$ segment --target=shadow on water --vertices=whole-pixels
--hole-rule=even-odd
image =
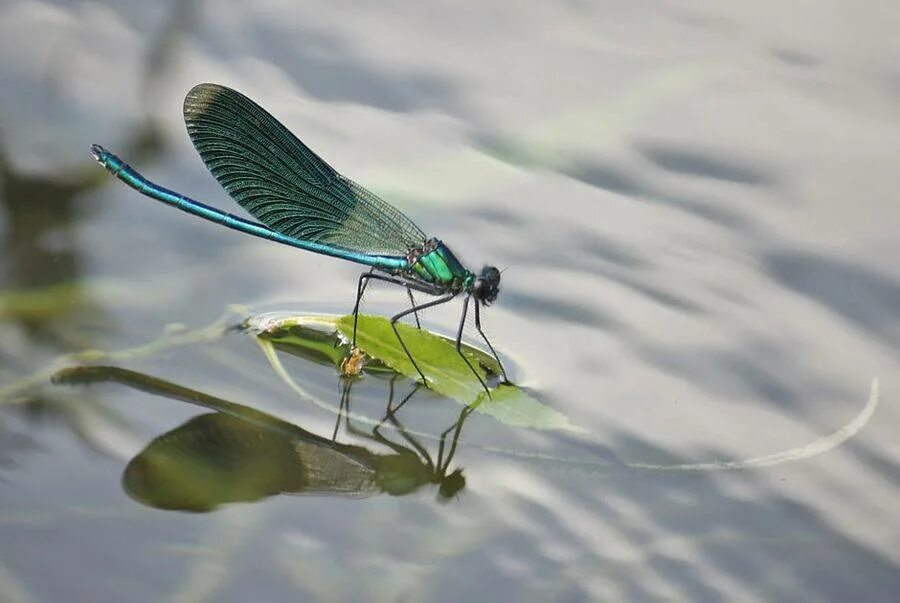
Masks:
[[[248,30],[241,33],[249,38],[250,52],[267,64],[277,65],[289,75],[297,87],[313,98],[326,102],[349,102],[397,112],[406,112],[428,109],[451,109],[458,103],[456,91],[449,82],[432,73],[387,70],[361,56],[355,48],[331,32],[304,26],[290,25],[297,28],[288,35],[281,29],[276,30],[273,22],[250,24]],[[227,43],[228,38],[218,35],[210,35],[204,39],[212,54],[220,56],[227,62],[235,60],[233,45]]]
[[[663,191],[651,186],[646,179],[639,179],[630,175],[624,169],[598,164],[590,160],[576,159],[569,165],[560,171],[566,175],[585,184],[607,191],[613,192],[633,200],[665,206],[682,211],[709,222],[737,232],[751,230],[752,224],[748,216],[724,205],[700,200],[694,197],[679,196],[667,191]]]
[[[612,192],[632,200],[673,208],[727,229],[738,232],[753,232],[754,225],[750,216],[720,203],[699,200],[693,196],[680,196],[652,185],[648,178],[631,174],[628,170],[599,162],[595,158],[576,153],[563,157],[554,157],[552,161],[538,155],[525,145],[501,136],[476,135],[473,142],[476,146],[497,159],[518,167],[549,169],[601,190]],[[751,167],[727,162],[701,153],[678,149],[648,147],[644,157],[654,166],[684,175],[705,177],[754,186],[764,186],[773,182],[768,175]]]
[[[667,290],[664,284],[656,282],[653,276],[653,265],[640,252],[626,248],[602,237],[577,228],[566,227],[559,230],[544,223],[541,228],[533,230],[528,248],[511,250],[506,253],[507,260],[514,265],[538,266],[579,273],[614,283],[631,291],[645,299],[672,310],[688,314],[701,314],[705,311],[703,306],[680,291]],[[527,294],[507,288],[504,292],[504,304],[550,320],[565,320],[597,327],[613,327],[617,321],[610,315],[599,310],[597,304]],[[569,241],[565,246],[557,245],[558,240]]]
[[[790,378],[792,373],[786,369],[796,363],[789,357],[771,347],[747,345],[738,350],[722,348],[683,345],[676,348],[638,344],[637,348],[642,358],[650,364],[690,382],[702,382],[707,390],[723,398],[730,398],[742,391],[748,392],[759,401],[798,410],[798,404],[812,394],[811,390]],[[781,359],[781,364],[774,363],[775,358]]]
[[[394,405],[394,379],[390,380],[389,396],[384,416],[369,432],[360,428],[351,420],[350,403],[353,380],[345,380],[337,418],[331,438],[324,437],[265,413],[137,372],[107,365],[64,369],[52,378],[57,384],[84,384],[113,381],[138,390],[214,410],[214,413],[200,415],[156,438],[128,463],[121,482],[130,497],[150,507],[205,513],[228,503],[257,501],[279,494],[338,496],[360,498],[383,493],[395,496],[408,495],[429,484],[437,487],[439,500],[451,499],[466,486],[462,469],[449,470],[464,422],[474,408],[465,406],[454,423],[440,434],[434,461],[426,448],[402,425],[396,413],[417,392],[417,386],[398,403]],[[342,420],[346,432],[388,451],[375,452],[364,446],[342,443],[337,439]],[[388,429],[400,437],[398,442],[385,434]]]
[[[683,148],[670,145],[644,143],[637,146],[638,152],[652,164],[662,169],[686,176],[697,176],[737,184],[753,186],[770,186],[776,182],[769,170],[763,170],[751,165],[727,159],[720,153],[715,154],[694,149]]]
[[[763,258],[765,268],[775,281],[838,315],[895,350],[900,349],[900,284],[865,268],[853,265],[848,262],[802,252],[783,251],[770,253]]]
[[[812,54],[798,50],[789,48],[773,48],[770,52],[771,56],[778,61],[790,67],[806,69],[812,69],[820,66],[824,62],[819,58]]]
[[[734,592],[709,578],[713,575],[731,578],[745,592],[754,592],[767,601],[850,600],[865,592],[867,600],[887,601],[900,582],[899,566],[881,553],[858,542],[849,531],[789,493],[794,490],[784,479],[775,482],[763,472],[740,472],[740,487],[755,492],[751,499],[736,494],[715,474],[701,472],[693,474],[646,474],[625,479],[612,475],[607,488],[620,494],[594,500],[600,521],[620,526],[621,535],[642,551],[639,562],[648,574],[657,577],[687,601],[712,601],[734,598]],[[668,452],[637,436],[621,434],[612,445],[618,450],[642,449],[648,458],[668,456]],[[647,600],[652,593],[641,591],[637,582],[628,581],[634,590],[628,592],[627,600]],[[669,533],[671,547],[654,545],[653,533]],[[697,453],[711,459],[723,454],[722,450],[710,449]],[[621,502],[638,505],[641,511],[635,516]]]
[[[573,300],[565,300],[517,290],[507,289],[504,293],[504,302],[524,313],[544,320],[569,322],[597,328],[614,328],[617,324],[610,316],[606,315],[593,306]]]

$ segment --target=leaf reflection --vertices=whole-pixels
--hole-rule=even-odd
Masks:
[[[473,407],[463,407],[457,420],[440,435],[436,458],[402,425],[395,413],[418,391],[416,387],[395,406],[393,379],[384,416],[370,431],[358,428],[350,419],[351,380],[344,381],[338,416],[331,437],[323,437],[275,416],[141,373],[111,366],[91,366],[63,369],[53,376],[54,383],[79,384],[114,381],[145,392],[209,408],[216,412],[200,415],[153,440],[127,464],[122,480],[123,488],[132,498],[151,507],[205,513],[228,503],[257,501],[278,494],[342,496],[362,498],[383,493],[395,496],[410,494],[429,484],[437,486],[439,499],[450,499],[466,486],[461,468],[449,470],[462,428]],[[337,439],[342,423],[347,433],[362,438],[389,450],[376,452],[364,446],[342,443]],[[396,442],[383,433],[386,427],[400,436]]]

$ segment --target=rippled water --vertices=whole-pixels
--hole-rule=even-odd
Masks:
[[[890,601],[900,587],[898,413],[894,398],[900,346],[900,204],[900,47],[895,2],[856,5],[668,3],[307,6],[273,0],[251,3],[4,2],[0,10],[0,601],[493,600]],[[485,262],[505,268],[500,298],[482,317],[517,383],[584,432],[515,427],[480,412],[465,417],[451,462],[439,467],[440,434],[457,426],[464,406],[426,391],[416,391],[390,424],[372,432],[393,391],[397,403],[413,383],[369,374],[346,391],[333,366],[309,356],[278,352],[293,383],[323,404],[313,405],[278,374],[250,333],[220,330],[258,312],[345,313],[351,309],[358,267],[237,235],[146,200],[110,178],[89,158],[88,145],[101,142],[159,182],[232,212],[236,210],[192,150],[181,120],[181,99],[200,80],[231,85],[260,102],[336,168],[399,206],[428,233],[439,236],[476,270]],[[402,294],[381,288],[367,297],[367,311],[386,314],[406,303]],[[429,329],[452,334],[459,305],[425,316]],[[61,380],[58,369],[112,367],[88,384]],[[185,483],[152,482],[156,468],[194,466]],[[359,422],[334,429],[342,398]]]

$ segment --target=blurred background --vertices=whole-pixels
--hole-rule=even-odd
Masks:
[[[895,2],[837,3],[642,2],[478,3],[116,2],[0,0],[0,601],[26,601],[385,600],[489,600],[892,601],[900,587],[900,450],[895,397],[900,347],[900,170],[900,7]],[[245,237],[164,207],[117,183],[89,157],[89,144],[102,143],[156,182],[228,211],[239,213],[197,157],[183,127],[181,99],[196,82],[221,82],[259,102],[335,168],[402,209],[430,235],[442,238],[474,270],[488,263],[505,269],[499,300],[482,315],[487,330],[518,383],[585,432],[513,428],[482,414],[468,417],[448,474],[465,469],[442,489],[377,487],[346,493],[332,476],[332,491],[299,497],[300,485],[264,487],[257,498],[223,495],[223,505],[153,504],[134,483],[138,454],[159,442],[174,443],[179,464],[209,443],[218,462],[241,463],[245,433],[180,400],[226,399],[276,416],[303,430],[261,453],[252,476],[309,446],[312,459],[351,454],[328,444],[344,389],[333,367],[298,357],[284,359],[294,378],[335,408],[307,405],[274,373],[250,335],[222,330],[262,311],[345,314],[352,309],[358,266]],[[460,404],[418,391],[399,416],[431,456],[460,415]],[[367,376],[354,386],[354,404],[364,418],[377,419],[393,388],[409,390],[410,382]],[[380,460],[398,450],[374,437],[343,432],[340,438],[382,478],[389,470]],[[59,381],[59,369],[92,364],[124,368],[88,385]],[[402,292],[380,289],[367,296],[367,311],[387,314],[406,303]],[[429,329],[452,334],[459,306],[426,316]],[[416,459],[424,456],[394,425],[393,440]]]

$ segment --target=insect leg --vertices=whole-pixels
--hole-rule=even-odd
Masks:
[[[505,383],[509,383],[508,377],[496,351],[482,330],[480,319],[480,304],[476,299],[475,304],[475,322],[476,328],[483,339],[488,346],[498,364]]]
[[[361,274],[358,281],[358,285],[357,294],[353,310],[354,320],[353,335],[351,348],[355,348],[355,344],[357,328],[359,306],[361,299],[369,280],[373,275],[374,267],[368,272]]]
[[[400,318],[416,311],[436,306],[448,302],[456,296],[456,292],[452,292],[436,300],[419,305],[399,313],[390,319],[391,325],[400,344],[413,366],[419,374],[422,379],[423,384],[427,387],[427,382],[424,375],[409,351],[397,328],[396,323]]]
[[[424,284],[411,283],[403,279],[393,276],[376,273],[373,269],[360,275],[359,279],[357,296],[353,314],[354,314],[353,346],[355,346],[358,318],[358,313],[361,297],[370,279],[378,280],[405,287],[407,290],[411,300],[413,300],[411,290],[414,289],[432,295],[439,295],[445,291],[437,287]],[[419,327],[417,310],[427,306],[416,306],[414,302],[411,311],[416,312],[416,320]]]
[[[465,362],[476,377],[488,395],[491,399],[491,394],[486,384],[469,360],[462,351],[461,346],[461,340],[463,332],[471,294],[467,294],[463,303],[463,308],[456,339],[456,349],[458,353]],[[477,307],[477,300],[476,302],[476,309]]]
[[[395,406],[394,407],[392,403],[393,397],[389,402],[386,414],[384,419],[386,420],[388,416],[392,416],[403,406],[407,403],[418,390],[421,386],[421,383],[415,382],[410,392],[402,399],[400,403]]]
[[[463,408],[457,421],[449,427],[441,434],[436,468],[442,474],[447,471],[457,448],[458,441],[464,421],[471,414],[475,407],[471,405],[468,405]],[[444,453],[446,439],[450,431],[455,431],[451,443],[450,448],[445,461],[442,461]]]
[[[407,291],[412,307],[415,308],[415,301],[411,290],[407,285]],[[419,320],[418,313],[414,310],[414,315],[416,323],[417,329],[421,329],[420,321]]]
[[[346,418],[347,425],[349,429],[349,400],[352,381],[348,378],[343,384],[342,393],[337,418],[332,437],[332,443],[336,442],[336,440],[340,424],[342,418]]]

